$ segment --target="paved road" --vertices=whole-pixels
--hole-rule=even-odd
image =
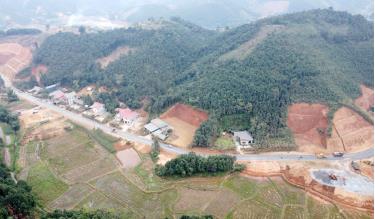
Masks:
[[[37,105],[43,107],[47,108],[56,112],[62,115],[68,119],[73,121],[78,124],[83,126],[86,128],[91,129],[95,128],[100,129],[104,132],[113,136],[126,139],[127,140],[145,144],[151,145],[153,141],[142,136],[132,134],[128,132],[122,131],[118,131],[115,133],[112,132],[112,128],[107,125],[99,123],[95,121],[82,116],[82,115],[63,109],[44,100],[35,97],[30,94],[23,92],[12,86],[10,82],[7,78],[3,77],[6,86],[12,88],[19,98],[24,99]],[[288,161],[296,161],[301,160],[305,161],[318,160],[318,158],[314,155],[299,154],[295,153],[281,152],[283,153],[261,154],[247,154],[243,155],[233,154],[239,161],[249,161],[253,160],[272,161],[278,161],[283,160]],[[334,157],[331,155],[322,160],[327,160],[332,161],[349,159],[352,160],[358,160],[373,157],[374,153],[373,147],[364,151],[353,153],[346,153],[342,158]],[[175,147],[169,144],[161,143],[160,146],[165,150],[177,154],[184,154],[190,151],[181,148]],[[204,156],[206,154],[200,154]]]

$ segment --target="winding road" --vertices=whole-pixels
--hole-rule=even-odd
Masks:
[[[18,97],[41,107],[44,107],[56,112],[70,120],[89,129],[100,129],[104,132],[113,136],[125,139],[129,141],[150,145],[151,145],[153,141],[142,136],[119,130],[115,133],[112,132],[113,128],[82,116],[82,115],[61,108],[52,104],[45,100],[37,98],[14,87],[8,78],[1,76],[5,82],[5,86],[14,90]],[[319,159],[314,155],[309,154],[281,152],[277,153],[248,154],[238,155],[240,154],[229,154],[236,157],[240,161],[250,161],[254,160],[269,161],[296,161],[301,160],[301,161],[324,160],[332,161],[343,160],[359,160],[372,157],[374,156],[374,152],[373,147],[363,151],[351,153],[347,153],[342,157],[335,157],[331,155],[323,159]],[[185,154],[191,152],[188,150],[180,148],[168,144],[162,143],[159,146],[166,151],[177,154]],[[198,153],[203,156],[206,156],[207,154]]]

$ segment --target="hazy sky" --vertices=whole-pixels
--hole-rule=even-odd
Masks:
[[[332,7],[337,10],[343,10],[348,11],[354,14],[361,14],[368,18],[372,18],[373,14],[373,0],[0,0],[0,25],[27,24],[33,22],[56,23],[64,25],[67,20],[60,17],[72,16],[87,16],[91,19],[105,19],[126,21],[131,23],[136,22],[143,21],[150,17],[156,18],[161,17],[168,18],[172,16],[178,16],[182,18],[205,27],[212,28],[220,26],[236,26],[241,24],[250,22],[263,17],[278,14],[318,8],[325,8]]]

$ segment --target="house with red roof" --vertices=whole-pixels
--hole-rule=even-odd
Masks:
[[[136,112],[131,110],[132,109],[126,108],[118,108],[117,111],[118,113],[116,115],[116,120],[125,124],[131,125],[139,116],[140,115]]]
[[[65,93],[60,90],[58,90],[51,92],[49,95],[49,96],[53,101],[55,104],[59,103],[63,103],[67,100],[66,99]]]

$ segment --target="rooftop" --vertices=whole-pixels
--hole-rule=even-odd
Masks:
[[[153,124],[159,128],[163,128],[169,126],[169,124],[158,118],[151,120],[152,125]]]
[[[138,115],[138,113],[129,109],[129,108],[122,108],[118,109],[118,114],[122,117],[120,118],[127,119],[133,119],[137,117]]]
[[[249,132],[247,131],[237,131],[239,132],[234,132],[234,136],[237,138],[239,138],[244,141],[252,141],[253,139],[253,138]]]
[[[50,96],[54,99],[59,99],[64,97],[65,96],[65,92],[64,94],[61,90],[57,90],[52,92],[48,95]]]
[[[159,127],[158,127],[152,123],[149,123],[147,124],[143,127],[149,131],[149,132],[153,132],[159,129]]]

